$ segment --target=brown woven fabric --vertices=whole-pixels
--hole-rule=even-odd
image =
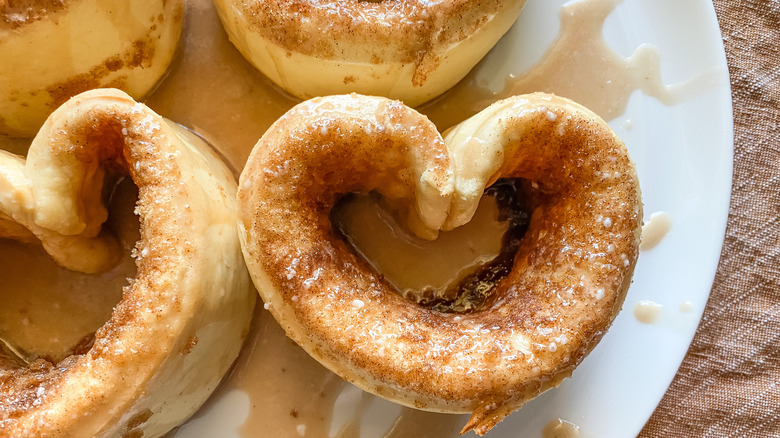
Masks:
[[[734,179],[726,239],[711,296],[695,338],[674,381],[654,414],[641,433],[640,437],[780,437],[780,125],[780,0],[715,0],[730,69],[735,118]]]

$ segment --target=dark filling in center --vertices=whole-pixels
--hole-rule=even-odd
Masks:
[[[416,291],[409,290],[398,293],[405,298],[425,308],[446,313],[471,313],[481,308],[494,292],[501,280],[507,276],[513,267],[514,257],[528,228],[537,190],[527,181],[515,178],[498,179],[493,185],[484,191],[484,196],[494,196],[499,212],[499,220],[507,222],[507,229],[502,237],[500,253],[497,257],[475,269],[458,280],[453,282],[444,290],[431,287]],[[338,221],[331,218],[335,233],[352,244],[342,229],[335,225]],[[343,198],[348,200],[349,196]]]
[[[485,190],[484,195],[495,197],[499,211],[499,220],[508,222],[508,227],[502,238],[501,250],[498,256],[491,261],[481,266],[474,272],[454,283],[442,294],[430,293],[425,290],[417,301],[421,306],[445,313],[470,313],[480,308],[495,290],[498,284],[512,269],[515,255],[522,239],[526,232],[530,223],[531,207],[527,197],[522,189],[522,180],[513,178],[498,179],[493,185]]]

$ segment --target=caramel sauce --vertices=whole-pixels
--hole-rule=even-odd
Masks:
[[[484,197],[474,218],[469,224],[448,232],[442,232],[435,241],[423,240],[413,235],[402,227],[391,212],[383,208],[381,200],[374,196],[361,195],[342,201],[334,210],[332,217],[335,225],[358,252],[392,285],[403,295],[418,302],[443,295],[447,289],[461,277],[471,273],[479,266],[495,258],[501,251],[501,237],[507,226],[499,221],[499,212],[494,197]],[[415,299],[410,296],[419,293],[425,295]]]
[[[210,438],[235,430],[242,437],[268,436],[354,438],[360,437],[367,417],[378,403],[389,403],[357,389],[326,369],[288,338],[269,313],[259,307],[245,346],[232,371],[217,392],[193,419],[176,431],[172,432],[168,437]],[[459,416],[426,412],[400,407],[399,412],[379,435],[387,438],[424,437],[435,438],[454,434],[464,422]],[[356,400],[343,402],[342,396],[359,394]],[[346,411],[339,416],[336,410]],[[381,413],[386,411],[380,406]]]
[[[517,247],[528,226],[530,214],[519,187],[520,180],[507,179],[498,181],[486,191],[474,216],[468,224],[448,232],[441,232],[436,240],[428,241],[415,237],[396,221],[392,213],[381,207],[381,200],[373,196],[351,197],[335,209],[332,218],[334,224],[352,245],[402,296],[422,306],[445,312],[467,312],[475,310],[484,303],[501,279],[509,273]]]
[[[603,36],[603,22],[623,0],[583,0],[565,4],[560,11],[561,27],[557,39],[551,44],[542,58],[526,71],[512,74],[504,80],[503,89],[495,91],[479,83],[480,72],[479,66],[456,86],[433,103],[420,108],[440,129],[449,127],[473,115],[497,100],[520,94],[542,91],[569,98],[587,107],[609,122],[624,113],[630,97],[635,90],[639,90],[667,105],[673,105],[699,94],[714,80],[715,73],[709,73],[678,84],[665,85],[661,79],[659,53],[654,46],[647,44],[640,45],[629,58],[624,58],[609,46]]]
[[[663,305],[649,300],[643,300],[636,303],[633,309],[633,314],[638,321],[645,324],[652,324],[658,321],[661,316],[661,312],[663,308]]]
[[[649,250],[657,246],[671,229],[672,227],[672,220],[668,213],[664,212],[655,212],[650,217],[649,221],[643,225],[641,237],[640,250],[644,251]]]
[[[661,82],[657,50],[644,44],[628,58],[621,57],[605,43],[602,32],[603,21],[621,0],[585,0],[566,4],[561,11],[561,31],[542,59],[525,72],[516,72],[505,79],[503,89],[495,91],[478,84],[477,77],[484,72],[484,63],[440,99],[419,109],[442,129],[456,124],[499,99],[526,92],[547,91],[575,99],[610,121],[622,113],[633,90],[640,90],[670,105],[689,97],[702,89],[700,79],[668,87]],[[353,418],[334,430],[333,411],[339,396],[349,386],[297,347],[267,312],[259,308],[246,344],[234,368],[216,393],[191,421],[169,435],[181,437],[242,436],[304,436],[308,437],[357,436],[366,407],[355,410]],[[256,141],[275,120],[297,103],[254,69],[229,42],[210,0],[187,1],[184,31],[179,52],[165,80],[145,101],[157,112],[200,133],[215,145],[238,174]],[[25,360],[25,354],[59,357],[86,339],[109,317],[112,306],[119,301],[125,278],[134,276],[135,267],[128,255],[112,272],[88,278],[55,266],[40,248],[0,240],[0,261],[5,267],[0,275],[4,306],[0,307],[0,339],[0,367],[5,354],[14,367]],[[402,408],[383,434],[388,438],[453,436],[464,422],[463,417]],[[498,240],[503,228],[494,229],[486,254],[492,258],[501,247]],[[26,149],[26,141],[0,139],[0,146],[21,153]],[[398,288],[419,289],[421,284],[398,277]],[[374,396],[361,396],[360,407],[378,402]],[[562,436],[558,425],[547,436]],[[447,288],[447,279],[436,282],[436,287]],[[471,261],[453,270],[476,266]],[[137,236],[124,239],[131,247]]]
[[[244,59],[230,42],[218,18],[212,2],[208,0],[186,1],[185,20],[179,52],[172,63],[168,75],[153,94],[145,101],[154,111],[200,134],[218,149],[238,175],[254,145],[271,124],[298,102],[281,91]]]
[[[23,366],[38,357],[56,362],[74,353],[82,353],[90,347],[95,331],[109,319],[114,306],[121,300],[123,286],[135,275],[136,265],[130,255],[130,250],[139,238],[138,219],[133,213],[137,192],[132,182],[126,180],[116,186],[110,197],[109,207],[110,215],[107,225],[119,238],[124,248],[124,254],[120,262],[109,271],[98,275],[88,275],[68,270],[56,264],[40,245],[21,243],[9,240],[0,239],[0,263],[3,267],[0,276],[2,303],[0,307],[0,366],[13,367]]]
[[[580,436],[580,431],[578,426],[565,420],[558,418],[548,423],[542,431],[542,438],[576,438]]]
[[[451,415],[434,413],[417,410],[409,408],[403,408],[400,414],[395,421],[392,427],[384,436],[384,438],[404,438],[408,437],[427,438],[438,438],[448,436],[454,436],[460,429],[464,423],[464,418]]]
[[[2,149],[18,155],[25,156],[32,140],[28,138],[13,138],[0,136],[0,149]]]
[[[518,179],[501,179],[485,190],[485,197],[494,197],[499,209],[499,215],[498,219],[507,223],[507,229],[502,237],[500,253],[491,261],[482,265],[461,279],[460,282],[449,286],[441,298],[420,304],[442,312],[468,312],[478,309],[487,302],[500,281],[509,274],[513,267],[515,255],[519,247],[521,240],[528,228],[532,209],[521,187],[522,181]]]
[[[210,402],[201,410],[201,414],[172,435],[196,438],[209,436],[210,430],[201,419],[235,426],[243,437],[257,436],[261,432],[268,436],[301,436],[345,438],[359,438],[366,422],[370,422],[370,408],[377,403],[387,403],[350,385],[323,367],[288,338],[269,313],[259,309],[244,348],[233,370]],[[516,204],[516,187],[507,181],[502,183],[511,187],[496,187],[485,197],[471,224],[450,232],[433,242],[423,241],[404,232],[389,213],[383,209],[377,199],[369,196],[356,197],[345,203],[334,214],[335,221],[346,230],[356,246],[392,281],[413,290],[434,282],[443,289],[450,286],[457,264],[440,257],[442,253],[461,261],[467,270],[471,271],[502,254],[502,236],[516,235],[507,231],[507,222],[516,221],[518,214],[507,207]],[[458,416],[430,413],[404,407],[380,433],[387,438],[400,438],[410,436],[437,437],[455,433],[464,421]],[[229,409],[220,407],[221,400],[233,399],[238,394],[247,394],[247,402]],[[350,405],[338,402],[345,393],[357,391],[361,395]],[[235,422],[230,411],[248,409],[247,417]],[[395,257],[409,257],[399,270],[393,270]],[[403,275],[405,267],[423,264],[413,275]],[[347,410],[346,418],[339,419],[337,413]],[[222,416],[210,417],[223,409],[227,410]],[[441,258],[438,264],[427,258]]]

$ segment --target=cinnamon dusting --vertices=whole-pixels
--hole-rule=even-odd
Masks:
[[[86,73],[79,74],[65,81],[49,86],[46,90],[51,97],[50,107],[53,109],[59,106],[71,97],[88,90],[103,87],[117,88],[121,89],[125,88],[127,78],[124,74],[105,84],[104,79],[111,73],[117,71],[126,66],[137,68],[150,68],[155,52],[155,40],[150,37],[146,39],[133,41],[130,47],[121,55],[112,56]]]
[[[369,50],[352,50],[358,58],[354,61],[378,64],[383,59],[391,58],[416,65],[413,82],[421,86],[440,63],[438,47],[445,48],[457,44],[477,31],[496,14],[506,7],[506,2],[494,0],[473,0],[432,1],[413,0],[372,2],[364,1],[359,2],[290,0],[264,1],[240,2],[233,7],[239,8],[257,32],[284,49],[324,59],[334,59],[344,54],[345,48],[368,41],[374,42]]]
[[[264,273],[260,294],[291,337],[321,363],[370,392],[379,382],[394,390],[393,400],[426,409],[440,409],[446,400],[448,411],[472,411],[472,420],[464,428],[482,434],[523,403],[561,381],[595,345],[611,323],[625,296],[638,252],[641,206],[635,169],[623,145],[603,120],[572,102],[545,94],[518,96],[499,103],[448,133],[449,153],[441,153],[442,158],[453,157],[456,191],[450,211],[473,211],[471,193],[482,195],[483,178],[521,178],[536,182],[544,196],[535,207],[528,230],[516,249],[512,268],[484,303],[471,313],[453,314],[424,308],[399,297],[389,284],[351,251],[332,229],[329,213],[339,194],[377,190],[387,199],[411,199],[415,168],[404,158],[412,146],[401,146],[406,131],[420,131],[411,118],[375,127],[370,121],[379,114],[371,97],[333,96],[304,102],[279,119],[257,144],[244,170],[238,196],[239,224],[245,230],[244,251],[250,271]],[[440,142],[420,136],[413,143],[427,169],[442,171],[447,164],[434,162]],[[433,211],[433,199],[415,199],[423,211]],[[499,121],[491,131],[475,133],[474,126],[485,127],[489,121]],[[352,109],[345,117],[333,109],[340,105]],[[462,165],[479,169],[473,177]]]

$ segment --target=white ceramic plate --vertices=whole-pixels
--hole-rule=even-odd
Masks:
[[[610,123],[627,145],[638,169],[647,219],[654,211],[667,211],[674,224],[670,232],[656,248],[641,253],[634,279],[622,311],[600,344],[562,385],[529,403],[498,426],[489,437],[539,437],[547,422],[559,417],[580,426],[581,436],[603,438],[636,436],[658,404],[674,376],[692,339],[709,295],[724,237],[731,187],[733,132],[731,98],[726,59],[713,5],[709,0],[624,0],[607,19],[604,29],[605,40],[619,53],[627,57],[640,44],[649,43],[659,48],[662,78],[667,85],[697,78],[708,81],[707,89],[695,97],[674,106],[666,106],[639,92],[632,94],[626,113]],[[559,9],[564,1],[531,0],[508,38],[517,40],[520,66],[531,65],[557,34]],[[633,315],[633,308],[639,300],[650,300],[663,305],[660,319],[654,324],[641,324]],[[543,43],[534,42],[528,53],[521,49],[533,37],[545,39]],[[691,312],[680,311],[680,304],[687,301],[693,304]]]
[[[694,96],[674,106],[666,106],[638,91],[633,94],[625,113],[610,123],[625,141],[637,165],[643,192],[646,218],[655,211],[668,212],[674,224],[666,238],[656,248],[642,253],[624,308],[601,343],[566,382],[524,406],[488,434],[491,438],[540,437],[543,427],[559,417],[580,426],[580,436],[605,438],[636,436],[650,416],[669,385],[688,348],[709,295],[723,240],[731,188],[732,154],[732,112],[727,66],[713,5],[707,0],[624,0],[608,17],[603,28],[606,41],[624,57],[646,42],[659,48],[662,79],[668,85],[698,78],[701,88]],[[478,78],[491,83],[500,82],[508,72],[521,73],[541,57],[557,35],[562,0],[529,0],[517,24],[480,66]],[[663,305],[658,322],[644,325],[633,316],[632,309],[639,300],[650,300]],[[391,421],[387,426],[367,425],[362,436],[375,436],[391,424],[392,404],[375,399],[379,412]],[[181,428],[176,438],[202,437],[202,422],[197,428]],[[237,436],[232,432],[211,424],[223,436]],[[693,303],[689,311],[679,309],[682,302]]]

